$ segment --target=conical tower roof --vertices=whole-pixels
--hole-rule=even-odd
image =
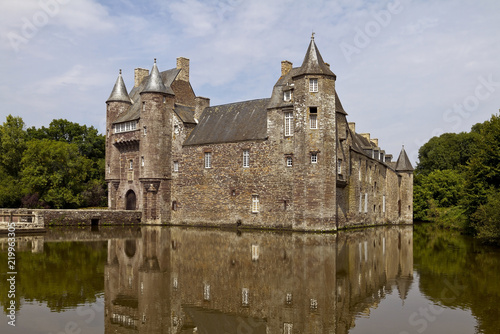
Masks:
[[[298,76],[307,74],[333,76],[336,80],[336,76],[324,62],[320,53],[315,43],[314,38],[314,32],[310,43],[302,64],[295,76]]]
[[[412,172],[414,169],[404,149],[404,146],[403,146],[400,154],[397,161],[396,166],[396,171],[405,171]]]
[[[127,92],[127,90],[124,82],[122,76],[122,72],[120,68],[118,79],[117,77],[117,79],[113,89],[107,101],[105,102],[123,102],[130,103],[131,105],[132,102]]]
[[[164,84],[157,66],[156,63],[156,59],[154,59],[154,63],[151,72],[150,76],[149,76],[144,89],[141,93],[156,93],[169,94],[174,95],[174,93],[170,87],[166,87]]]

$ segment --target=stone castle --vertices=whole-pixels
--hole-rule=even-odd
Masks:
[[[107,103],[106,176],[110,209],[142,210],[142,222],[187,225],[230,225],[247,227],[321,231],[334,230],[350,226],[413,222],[413,168],[403,147],[397,161],[379,147],[378,142],[367,133],[356,133],[355,123],[349,123],[335,88],[336,76],[324,61],[312,37],[301,67],[294,67],[290,61],[281,62],[281,74],[269,98],[212,106],[208,98],[196,96],[189,81],[189,58],[177,58],[177,67],[160,73],[155,60],[151,71],[139,68],[135,70],[134,88],[128,93],[120,73]]]

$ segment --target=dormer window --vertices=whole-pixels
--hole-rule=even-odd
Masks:
[[[318,92],[318,79],[316,78],[312,79],[309,79],[309,91],[312,92]]]
[[[121,123],[118,123],[114,125],[114,132],[117,133],[132,131],[136,130],[137,123],[138,122],[134,120],[134,121],[125,122]]]
[[[283,97],[284,101],[291,101],[292,93],[292,91],[290,90],[288,90],[284,92]]]

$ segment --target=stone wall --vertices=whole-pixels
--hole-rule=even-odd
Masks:
[[[45,226],[54,225],[92,225],[92,223],[100,225],[123,225],[137,224],[141,222],[142,211],[124,210],[48,210],[42,209],[44,210],[32,210],[43,219]]]

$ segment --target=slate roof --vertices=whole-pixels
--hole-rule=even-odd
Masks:
[[[127,90],[121,74],[121,69],[120,69],[118,78],[117,79],[113,89],[107,101],[105,102],[123,102],[132,103],[132,102],[127,92]]]
[[[266,98],[223,105],[210,107],[206,108],[200,117],[198,124],[193,130],[183,145],[194,145],[235,142],[254,140],[263,140],[267,138],[267,109],[270,99]]]
[[[155,58],[154,63],[150,75],[146,81],[146,85],[144,89],[141,93],[156,93],[169,94],[174,95],[174,93],[170,87],[171,86],[166,87],[162,79],[156,64],[156,60]]]
[[[295,76],[298,76],[308,74],[313,74],[333,76],[335,78],[337,77],[324,62],[320,53],[314,41],[314,37],[312,37],[307,51],[302,64]]]
[[[414,170],[408,157],[403,147],[396,163],[395,171],[412,171]]]
[[[175,104],[174,109],[174,111],[177,115],[182,121],[184,123],[196,124],[197,123],[194,117],[195,110],[191,107],[178,104]]]

